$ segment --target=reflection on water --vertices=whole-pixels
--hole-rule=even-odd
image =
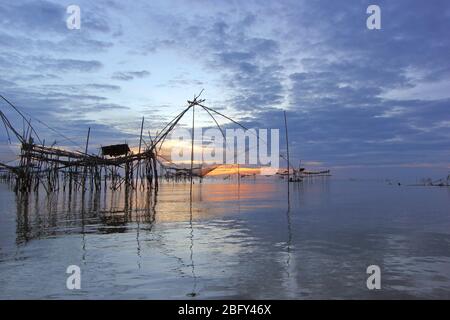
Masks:
[[[123,191],[101,193],[87,192],[32,193],[28,195],[16,195],[5,185],[0,185],[0,199],[4,208],[0,218],[0,298],[169,298],[173,299],[198,298],[407,298],[450,298],[450,239],[449,190],[444,188],[396,187],[373,182],[342,181],[325,178],[288,185],[282,181],[258,180],[238,184],[213,180],[195,184],[163,183],[157,192],[133,192],[126,196]],[[382,291],[369,291],[366,287],[366,267],[372,264],[380,265],[382,272]],[[82,290],[66,290],[66,267],[73,264],[80,265],[82,272]]]

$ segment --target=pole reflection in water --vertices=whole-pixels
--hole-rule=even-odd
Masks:
[[[82,194],[81,207],[81,224],[82,244],[82,254],[83,252],[82,258],[83,264],[86,264],[86,244],[85,225],[85,193],[83,190]]]
[[[194,238],[193,217],[193,184],[191,180],[190,189],[189,210],[189,217],[190,239],[190,244],[189,248],[190,252],[190,258],[191,272],[193,281],[193,285],[192,292],[188,293],[188,296],[193,297],[197,296],[198,295],[197,288],[197,277],[195,272],[194,253]]]
[[[290,185],[289,183],[287,184],[288,188],[287,207],[287,211],[286,215],[287,219],[287,239],[286,246],[287,252],[286,269],[288,277],[289,279],[290,275],[290,271],[289,271],[291,255],[291,247],[292,237],[291,216],[290,209],[291,211],[290,202],[290,195],[289,188],[290,190]]]

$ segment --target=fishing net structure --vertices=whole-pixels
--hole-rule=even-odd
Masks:
[[[187,106],[175,117],[154,137],[143,137],[144,117],[141,126],[138,152],[132,152],[127,144],[118,144],[101,147],[101,154],[93,154],[88,152],[89,142],[91,132],[89,128],[84,149],[69,150],[54,144],[47,146],[31,123],[32,119],[43,125],[66,140],[73,140],[45,123],[33,117],[28,117],[17,107],[3,96],[0,97],[7,106],[20,117],[23,123],[23,127],[21,131],[14,127],[4,112],[0,109],[0,117],[4,126],[9,143],[19,143],[20,150],[15,164],[0,162],[0,174],[2,179],[12,181],[15,192],[29,192],[37,189],[41,186],[48,192],[64,189],[87,190],[100,190],[105,187],[115,191],[123,187],[127,190],[132,189],[158,189],[159,178],[174,179],[192,179],[196,177],[203,177],[218,167],[218,165],[206,165],[194,166],[194,138],[192,134],[192,145],[190,166],[186,167],[172,162],[170,158],[162,154],[161,150],[166,140],[187,113],[192,111],[192,133],[195,126],[195,112],[196,108],[206,112],[225,138],[225,133],[215,117],[221,117],[238,126],[247,130],[247,128],[224,114],[204,104],[205,100],[200,98],[201,92],[191,100],[187,100]]]

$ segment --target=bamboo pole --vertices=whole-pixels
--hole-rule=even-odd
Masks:
[[[88,129],[86,144],[85,147],[85,153],[84,151],[86,158],[87,156],[88,148],[89,144],[90,132],[90,126]],[[87,170],[87,166],[84,167],[83,180],[83,187],[82,185],[83,191],[85,190],[85,186]]]
[[[289,184],[290,180],[290,162],[289,149],[288,132],[287,122],[286,111],[284,111],[284,116],[285,128],[286,140],[287,158],[288,182]]]
[[[192,194],[193,175],[193,170],[194,152],[194,142],[195,118],[195,107],[196,106],[192,105],[192,130],[191,149],[191,159],[190,172],[190,176],[191,192]]]
[[[237,164],[238,168],[238,185],[240,185],[240,164],[239,163]]]
[[[138,150],[138,154],[142,153],[141,152],[142,140],[143,131],[144,121],[144,115],[142,118],[140,134],[139,146]],[[135,189],[137,189],[139,177],[140,169],[140,157],[138,160],[137,167],[136,180]]]

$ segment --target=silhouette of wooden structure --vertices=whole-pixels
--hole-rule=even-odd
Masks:
[[[24,125],[22,134],[13,126],[4,113],[0,109],[0,117],[5,128],[10,144],[12,136],[16,138],[20,145],[19,163],[15,166],[0,162],[0,168],[10,174],[2,173],[2,177],[15,180],[14,191],[19,192],[27,192],[38,189],[41,184],[48,192],[63,189],[76,190],[89,188],[93,190],[100,190],[107,187],[107,181],[110,189],[116,190],[124,186],[126,190],[131,189],[158,189],[158,178],[162,169],[165,179],[171,178],[177,179],[201,177],[218,167],[213,165],[208,168],[194,167],[193,162],[193,140],[192,144],[190,169],[180,168],[158,153],[168,136],[188,111],[192,109],[193,115],[196,106],[206,111],[223,134],[223,132],[214,115],[223,117],[245,129],[242,125],[223,114],[204,105],[204,99],[199,99],[200,94],[189,100],[186,108],[174,118],[152,139],[150,135],[148,140],[143,138],[144,117],[142,121],[138,153],[132,152],[127,144],[110,145],[101,147],[101,155],[92,154],[88,153],[90,133],[89,129],[84,150],[68,150],[52,145],[45,145],[32,125],[30,120],[14,105],[0,94],[0,98],[22,118]],[[34,119],[68,140],[72,140],[56,130],[39,120]],[[194,129],[194,119],[193,117],[192,129]]]

